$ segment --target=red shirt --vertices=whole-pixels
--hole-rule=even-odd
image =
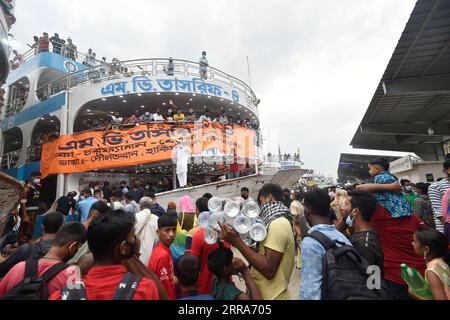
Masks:
[[[41,38],[40,36],[39,43],[39,50],[44,50],[49,49],[49,37],[47,36],[42,36]]]
[[[426,225],[415,215],[398,218],[392,218],[389,212],[378,204],[376,211],[372,219],[371,224],[378,233],[383,251],[384,257],[384,269],[385,279],[396,283],[406,285],[401,276],[401,269],[400,265],[404,263],[417,270],[423,275],[426,268],[425,260],[416,254],[412,246],[413,236],[416,230]]]
[[[25,272],[25,262],[20,262],[12,268],[0,282],[0,298],[21,282],[23,281]],[[49,296],[55,292],[60,291],[63,287],[67,286],[67,280],[71,277],[75,277],[80,274],[77,266],[70,266],[63,270],[54,277],[48,282],[48,290]],[[41,276],[51,267],[60,261],[52,260],[40,259],[38,263],[38,275]]]
[[[91,268],[90,270],[83,280],[86,290],[87,300],[112,300],[113,297],[119,285],[127,270],[123,265],[112,265],[108,266],[99,266]],[[139,283],[132,300],[159,300],[159,294],[155,283],[151,280],[146,278],[142,278]],[[61,291],[59,290],[50,296],[49,300],[61,300]]]
[[[191,255],[198,257],[200,259],[201,265],[200,273],[199,278],[198,290],[200,294],[210,294],[213,280],[213,274],[209,271],[207,261],[210,252],[220,247],[218,244],[210,245],[205,242],[204,237],[205,231],[205,227],[196,232],[192,240]],[[231,245],[225,241],[224,246],[231,249]]]
[[[234,157],[234,163],[232,164],[230,164],[230,172],[235,173],[240,171],[239,164],[237,163],[237,159],[238,161],[236,154]]]
[[[153,250],[150,258],[148,267],[158,276],[161,282],[165,288],[167,292],[169,299],[175,300],[176,298],[174,276],[174,270],[173,263],[172,254],[169,247],[159,242]]]

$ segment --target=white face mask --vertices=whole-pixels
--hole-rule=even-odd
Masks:
[[[351,215],[349,215],[346,220],[346,225],[350,227],[353,225],[353,218],[352,220]]]
[[[34,179],[33,182],[35,184],[39,184],[41,180],[39,179]]]

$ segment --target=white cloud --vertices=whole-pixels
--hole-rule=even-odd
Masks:
[[[171,56],[175,58],[197,60],[202,50],[208,51],[210,64],[247,82],[246,56],[250,57],[253,89],[260,99],[260,118],[265,131],[278,130],[282,152],[294,152],[300,148],[305,166],[335,176],[340,152],[365,152],[351,149],[349,143],[364,114],[415,3],[415,0],[394,1],[390,0],[323,0],[317,1],[305,0],[263,1],[253,0],[203,1],[115,0],[22,0],[17,2],[17,22],[12,31],[20,43],[19,50],[26,50],[26,43],[31,43],[33,35],[46,31],[52,34],[57,31],[64,38],[70,36],[82,52],[92,47],[99,57],[127,59]],[[271,151],[277,151],[276,144],[271,143]]]

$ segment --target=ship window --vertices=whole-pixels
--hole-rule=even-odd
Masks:
[[[58,70],[50,69],[45,69],[41,74],[38,81],[36,93],[38,99],[42,101],[47,99],[51,96],[59,93],[66,90],[67,85],[67,81],[66,77],[62,77],[67,74]]]
[[[6,170],[15,167],[18,163],[20,155],[20,151],[23,146],[23,136],[22,132],[20,128],[15,127],[3,133],[3,155],[1,158],[1,168]]]
[[[43,115],[36,124],[33,130],[32,135],[31,145],[28,149],[28,153],[27,160],[29,162],[39,161],[41,156],[42,146],[43,144],[52,140],[59,137],[60,131],[60,121],[55,115],[51,114]]]
[[[4,138],[3,153],[4,154],[22,149],[23,143],[23,137],[22,132],[20,128],[15,127],[3,133]]]
[[[22,111],[27,101],[29,93],[30,87],[30,83],[28,77],[23,77],[18,80],[9,86],[8,98],[8,102],[6,108],[6,116],[8,117],[13,115],[18,112]]]

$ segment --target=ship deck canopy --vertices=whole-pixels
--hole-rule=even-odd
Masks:
[[[352,154],[346,153],[341,153],[338,168],[338,183],[343,184],[348,182],[352,183],[357,182],[369,182],[371,178],[368,172],[368,164],[371,160],[382,157],[387,159],[390,163],[400,158],[397,156],[375,155]]]
[[[442,143],[450,139],[450,2],[443,0],[418,0],[416,5],[404,30],[367,110],[351,142],[352,147],[357,148],[413,152],[426,160],[441,160],[443,156]]]

